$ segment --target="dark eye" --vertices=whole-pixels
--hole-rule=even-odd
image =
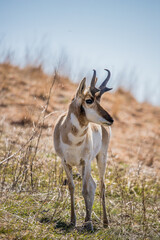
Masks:
[[[94,100],[92,99],[87,99],[86,102],[88,104],[92,104]]]

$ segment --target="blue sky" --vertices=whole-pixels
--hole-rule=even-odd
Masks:
[[[82,1],[74,0],[33,0],[0,0],[0,50],[9,48],[15,50],[15,58],[17,62],[23,63],[26,53],[26,49],[28,49],[30,57],[42,53],[44,56],[45,68],[50,71],[56,63],[62,61],[65,69],[71,76],[73,80],[79,80],[84,75],[91,76],[93,68],[97,69],[98,75],[100,79],[104,78],[104,68],[110,69],[112,73],[112,80],[111,85],[121,84],[133,90],[134,95],[140,100],[148,100],[154,104],[160,104],[160,5],[160,0],[154,0],[80,0]]]

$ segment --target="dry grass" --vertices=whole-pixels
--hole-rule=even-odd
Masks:
[[[6,64],[5,66],[0,65],[0,76],[3,81],[0,93],[2,97],[1,108],[3,114],[0,119],[0,163],[0,216],[0,239],[131,239],[160,239],[160,198],[159,159],[160,155],[159,148],[159,128],[158,109],[146,104],[139,104],[129,95],[122,90],[118,91],[115,96],[110,94],[103,99],[103,104],[115,113],[116,119],[113,129],[113,138],[110,146],[109,157],[105,179],[106,189],[107,210],[109,219],[109,229],[102,228],[102,211],[100,203],[99,184],[97,188],[92,214],[94,227],[94,233],[85,232],[82,227],[85,213],[84,201],[81,192],[81,179],[74,168],[74,178],[76,189],[75,197],[77,218],[77,227],[71,229],[68,225],[70,218],[70,200],[66,177],[59,160],[54,152],[52,137],[54,122],[61,111],[66,109],[68,102],[72,97],[76,86],[72,84],[65,78],[58,78],[51,95],[52,79],[38,69],[27,68],[21,69]],[[94,178],[98,184],[98,170],[94,161],[91,169]],[[16,87],[19,86],[19,92]]]
[[[35,155],[35,151],[37,143],[37,137],[34,138],[22,151],[10,160],[1,165],[0,174],[1,175],[0,182],[1,205],[0,210],[0,233],[1,239],[90,239],[159,239],[160,235],[160,217],[159,213],[160,207],[160,180],[158,176],[147,175],[143,173],[143,168],[132,169],[128,166],[124,164],[115,164],[113,155],[109,160],[105,178],[106,188],[107,209],[109,220],[109,229],[103,229],[102,224],[102,210],[100,205],[99,186],[97,189],[92,214],[94,226],[94,233],[88,233],[83,230],[82,225],[84,220],[85,212],[85,208],[83,198],[81,192],[81,178],[76,173],[76,169],[74,169],[74,178],[76,189],[75,195],[76,203],[76,210],[78,222],[76,228],[70,228],[68,224],[70,219],[70,203],[68,187],[66,186],[65,175],[59,160],[53,152],[41,152],[40,148]],[[15,151],[13,144],[4,147],[4,158]],[[94,179],[98,182],[98,170],[94,162],[92,167]]]

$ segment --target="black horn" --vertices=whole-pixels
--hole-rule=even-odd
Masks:
[[[103,69],[108,72],[108,74],[106,78],[100,86],[99,88],[102,89],[106,86],[110,78],[111,74],[109,70],[107,69]]]
[[[91,81],[90,90],[91,94],[94,96],[96,92],[100,91],[100,89],[97,89],[95,86],[95,85],[97,81],[96,74],[96,70],[93,70],[93,76]]]
[[[109,70],[107,69],[103,69],[108,72],[108,74],[106,78],[100,86],[99,88],[100,90],[100,96],[98,97],[101,97],[103,93],[109,91],[113,89],[111,88],[106,87],[107,84],[110,78],[111,74]]]
[[[95,85],[97,81],[96,74],[96,70],[93,70],[93,76],[91,81],[90,90],[91,93],[94,97],[96,93],[96,97],[99,101],[103,93],[109,91],[113,89],[111,88],[109,88],[106,86],[110,78],[111,74],[109,70],[107,69],[103,69],[106,71],[107,71],[108,74],[106,78],[102,83],[99,88],[96,88]]]

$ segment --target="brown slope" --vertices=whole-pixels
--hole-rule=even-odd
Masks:
[[[115,120],[112,130],[112,139],[110,147],[110,156],[118,162],[128,163],[134,166],[141,165],[141,164],[145,165],[147,170],[153,169],[156,171],[160,171],[160,108],[146,103],[138,103],[131,94],[120,89],[114,93],[110,93],[103,95],[102,104],[113,116]],[[0,121],[9,125],[8,131],[12,132],[12,127],[17,127],[20,129],[33,127],[33,121],[35,124],[45,105],[51,83],[51,77],[43,73],[41,68],[28,67],[23,69],[7,64],[0,64]],[[53,128],[55,121],[62,111],[66,110],[69,103],[74,94],[77,85],[70,82],[68,78],[60,77],[54,86],[52,93],[48,110],[48,114],[55,112],[46,119],[45,126]],[[52,131],[50,131],[49,136]]]

